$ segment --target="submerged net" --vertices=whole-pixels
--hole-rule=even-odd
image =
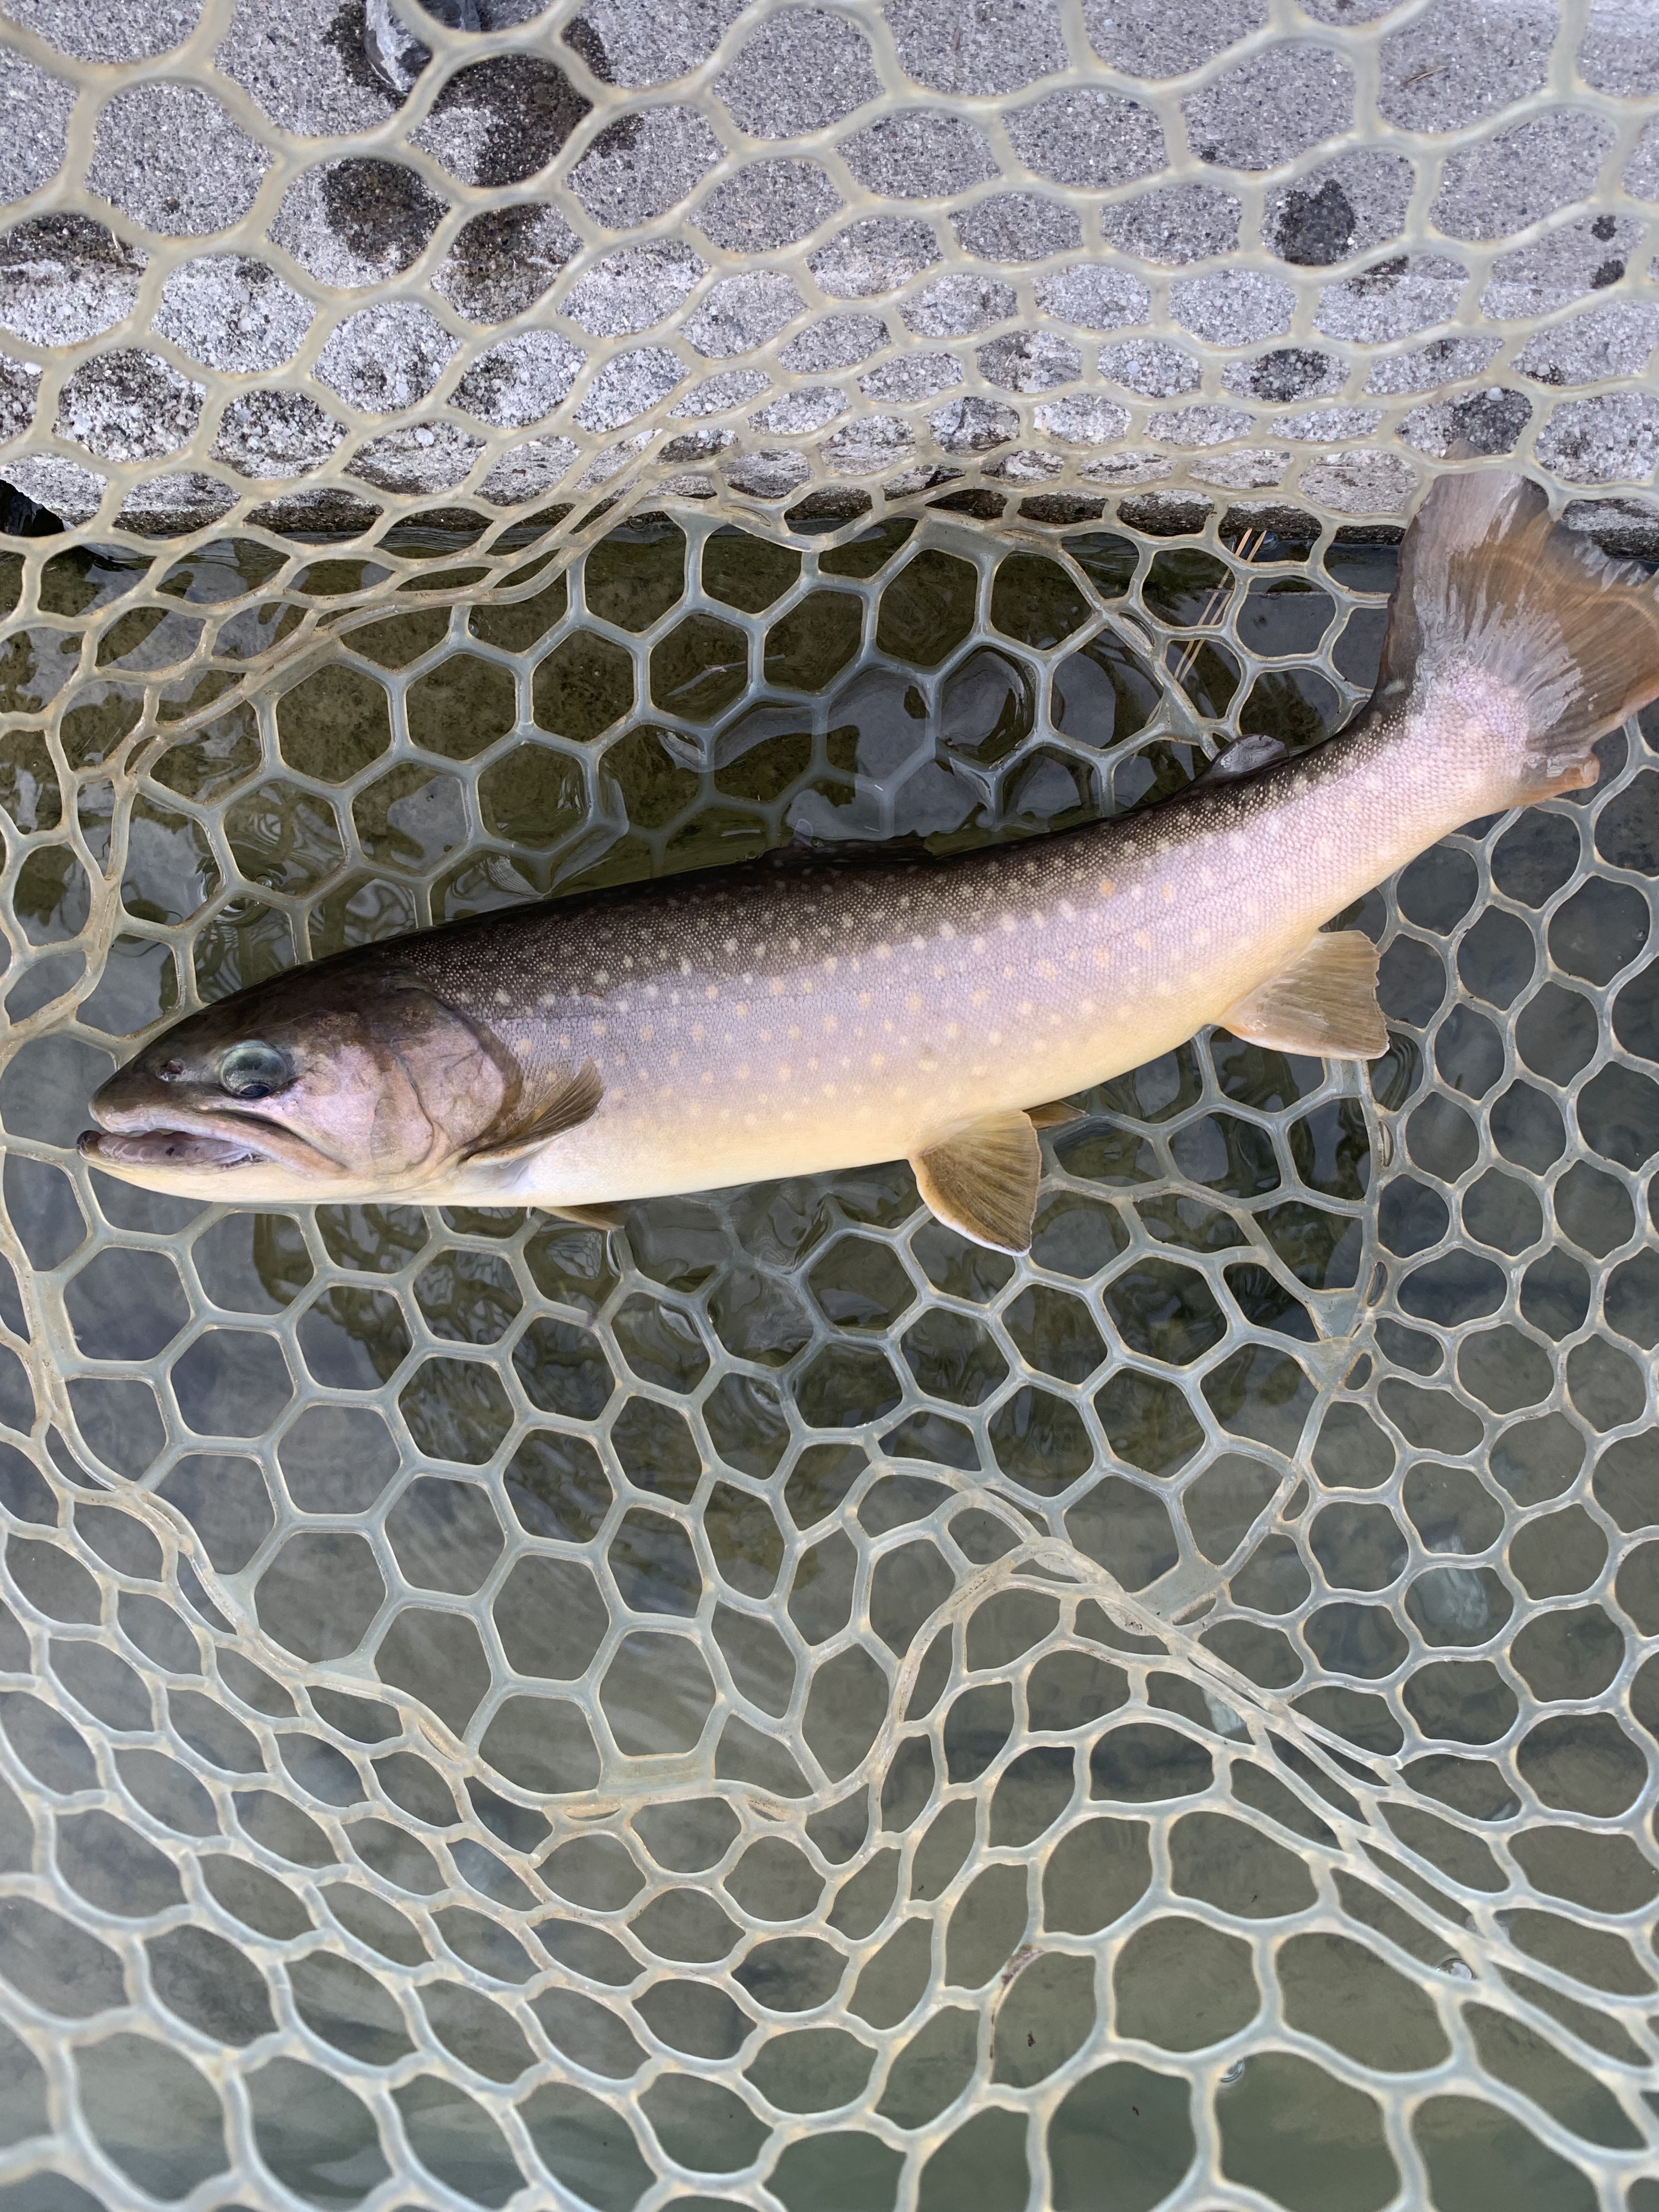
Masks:
[[[1648,1168],[1659,1146],[1659,968],[1647,963],[1659,854],[1659,720],[1610,738],[1595,793],[1467,827],[1356,910],[1380,943],[1389,1053],[1358,1073],[1209,1036],[1089,1096],[1087,1121],[1051,1133],[1030,1257],[985,1253],[932,1221],[903,1166],[630,1206],[615,1235],[517,1212],[387,1206],[251,1213],[149,1198],[87,1170],[72,1148],[89,1090],[155,1024],[300,958],[526,897],[750,856],[799,837],[961,846],[1054,828],[1176,791],[1238,734],[1316,743],[1370,688],[1401,522],[1450,447],[1514,454],[1601,543],[1653,556],[1658,311],[1646,259],[1659,176],[1654,25],[1642,8],[1243,1],[858,8],[451,1],[437,18],[319,0],[4,0],[0,84],[0,422],[4,988],[0,1389],[0,2207],[753,2207],[753,2212],[1152,2212],[1152,2207],[1656,2212],[1659,1686],[1659,1455],[1650,1394],[1659,1291]]]

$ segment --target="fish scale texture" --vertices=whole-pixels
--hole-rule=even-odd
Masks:
[[[1347,917],[1379,940],[1389,1052],[1357,1072],[1205,1036],[1081,1100],[1087,1118],[1049,1132],[1031,1255],[988,1254],[933,1222],[902,1166],[636,1205],[612,1235],[538,1215],[388,1206],[252,1214],[149,1198],[88,1170],[72,1142],[95,1083],[175,1012],[311,956],[540,895],[747,858],[799,838],[957,848],[1122,811],[1181,788],[1236,736],[1315,743],[1369,693],[1400,527],[1453,444],[1513,455],[1604,544],[1654,553],[1653,43],[1617,8],[1331,5],[753,7],[483,0],[477,33],[427,21],[400,99],[365,58],[364,11],[320,0],[5,0],[0,76],[0,476],[69,529],[0,539],[0,913],[9,951],[0,1047],[0,2209],[749,2206],[752,2212],[1655,2209],[1659,1544],[1653,1161],[1659,1150],[1659,718],[1610,738],[1594,793],[1464,827]]]

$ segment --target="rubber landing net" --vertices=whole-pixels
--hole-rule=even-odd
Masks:
[[[1316,743],[1369,691],[1401,526],[1454,444],[1528,468],[1599,543],[1656,562],[1659,27],[1647,5],[1366,0],[896,0],[877,6],[386,0],[4,0],[0,27],[0,805],[4,818],[0,1322],[0,2209],[586,2206],[768,2212],[1656,2212],[1659,1474],[1650,1383],[1659,1291],[1649,1170],[1659,1144],[1659,720],[1613,737],[1594,795],[1467,826],[1355,912],[1381,943],[1389,1053],[1356,1074],[1211,1035],[1087,1098],[1088,1119],[1050,1135],[1034,1250],[1016,1264],[932,1222],[902,1167],[632,1206],[613,1236],[524,1214],[381,1206],[248,1213],[150,1199],[86,1171],[72,1148],[88,1091],[156,1024],[301,958],[489,906],[818,841],[1013,838],[1159,797],[1240,735]]]

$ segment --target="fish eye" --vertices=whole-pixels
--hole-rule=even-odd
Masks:
[[[262,1042],[246,1041],[232,1047],[219,1062],[218,1077],[222,1089],[238,1098],[254,1099],[264,1097],[289,1084],[295,1073],[286,1054]]]

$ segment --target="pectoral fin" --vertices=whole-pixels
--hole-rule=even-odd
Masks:
[[[624,1226],[625,1216],[621,1208],[603,1205],[586,1206],[572,1205],[568,1206],[544,1206],[539,1210],[559,1218],[583,1227],[608,1233]]]
[[[971,1241],[1013,1254],[1029,1249],[1041,1170],[1040,1147],[1030,1118],[1022,1111],[992,1115],[918,1152],[910,1160],[923,1200],[939,1218]]]
[[[1388,1031],[1376,995],[1378,957],[1375,946],[1362,932],[1345,931],[1316,935],[1287,968],[1237,1002],[1221,1018],[1222,1024],[1245,1040],[1270,1048],[1334,1058],[1371,1059],[1387,1050]]]
[[[520,1159],[551,1138],[587,1120],[597,1109],[604,1095],[604,1085],[592,1060],[585,1060],[574,1073],[563,1072],[538,1085],[505,1127],[498,1124],[467,1157],[473,1161],[499,1165]]]

